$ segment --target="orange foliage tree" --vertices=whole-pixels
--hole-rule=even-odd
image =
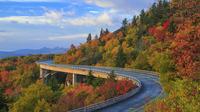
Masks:
[[[180,1],[174,0],[173,1],[171,4],[172,10],[176,11],[175,12],[172,18],[175,22],[176,26],[177,24],[176,32],[174,35],[175,40],[174,38],[172,45],[172,49],[174,58],[176,62],[177,68],[180,74],[186,77],[194,79],[199,79],[200,77],[200,51],[200,23],[199,19],[200,15],[199,12],[200,8],[195,6],[200,6],[200,2],[197,0],[184,0]]]

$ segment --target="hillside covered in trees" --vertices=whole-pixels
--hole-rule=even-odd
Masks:
[[[165,98],[156,101],[146,107],[146,111],[151,112],[157,111],[180,112],[199,112],[200,103],[200,45],[200,4],[199,0],[173,0],[169,2],[160,0],[154,4],[146,11],[142,10],[139,15],[132,18],[131,22],[126,19],[122,20],[122,27],[118,30],[114,32],[109,32],[109,30],[101,29],[99,36],[92,37],[89,33],[86,43],[77,46],[71,45],[71,48],[63,55],[57,55],[54,59],[55,63],[88,65],[131,68],[155,71],[159,73],[162,84],[166,93]]]
[[[86,83],[73,87],[67,87],[62,84],[53,76],[44,84],[39,79],[39,68],[35,62],[41,60],[54,59],[56,63],[101,66],[118,67],[140,69],[154,71],[159,74],[161,83],[166,93],[164,97],[153,102],[145,106],[145,112],[199,112],[200,103],[200,12],[200,4],[199,0],[171,0],[171,2],[161,1],[161,0],[154,4],[146,11],[142,10],[140,15],[133,17],[131,21],[125,18],[122,22],[122,27],[117,30],[118,31],[111,32],[107,29],[101,29],[99,36],[93,36],[89,34],[86,42],[78,46],[71,45],[71,47],[65,54],[59,55],[41,55],[17,57],[8,58],[0,60],[0,112],[47,112],[56,111],[61,112],[98,102],[103,101],[109,98],[124,94],[131,89],[136,87],[129,81],[117,81],[112,78],[105,80],[92,77],[91,72]]]
[[[64,78],[62,74],[56,75],[52,75],[48,76],[44,83],[39,77],[39,69],[38,65],[36,65],[35,61],[43,60],[52,59],[54,55],[33,55],[35,56],[13,57],[0,60],[0,112],[60,112],[66,112],[70,110],[78,108],[100,102],[104,101],[111,98],[126,94],[128,92],[138,87],[133,81],[125,79],[121,80],[116,80],[116,77],[114,71],[112,71],[107,79],[97,78],[92,75],[92,71],[89,71],[88,76],[85,81],[78,84],[72,86],[70,84],[66,86],[62,81],[67,79],[70,80],[70,75]]]
[[[54,55],[36,55],[32,56],[27,56],[17,57],[13,57],[2,59],[0,61],[0,112],[7,112],[13,103],[17,101],[20,97],[21,93],[23,93],[25,88],[27,88],[33,84],[35,84],[39,78],[39,73],[40,75],[39,68],[35,62],[39,60],[41,60],[52,59]],[[38,89],[36,89],[38,92],[39,87]],[[30,93],[30,97],[32,97],[31,95]]]

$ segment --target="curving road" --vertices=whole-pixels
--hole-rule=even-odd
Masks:
[[[142,82],[142,87],[140,91],[135,95],[126,100],[123,101],[108,107],[104,108],[98,111],[103,112],[123,112],[134,111],[132,112],[139,111],[143,111],[143,106],[152,100],[153,100],[158,97],[162,95],[163,95],[163,90],[159,82],[159,78],[156,76],[151,75],[143,73],[133,72],[135,71],[130,71],[123,69],[118,70],[116,67],[115,72],[116,73],[122,75],[126,75],[131,76],[137,79]],[[112,68],[92,67],[82,66],[78,66],[84,69],[91,70],[104,71],[109,72],[113,69]]]
[[[51,61],[47,61],[43,62],[39,62],[41,63],[53,66],[64,67],[71,67],[75,69],[77,68],[81,69],[97,71],[110,73],[111,70],[115,70],[115,73],[120,75],[124,75],[133,77],[137,79],[142,83],[142,87],[140,91],[135,95],[131,97],[130,98],[113,105],[110,106],[99,110],[101,112],[126,112],[130,111],[137,112],[143,111],[143,106],[156,98],[163,95],[163,90],[159,82],[159,78],[156,76],[145,73],[142,73],[131,70],[127,70],[119,68],[113,68],[101,67],[97,67],[78,65],[67,65],[53,64],[53,62]]]
[[[135,77],[136,78],[141,81],[142,85],[142,87],[140,91],[135,95],[126,100],[119,103],[115,105],[105,108],[100,111],[105,112],[126,112],[131,110],[134,111],[141,111],[143,110],[143,106],[149,102],[150,101],[154,99],[162,94],[162,88],[160,84],[159,83],[159,79],[155,76],[151,76],[144,74],[136,73],[134,72],[120,71],[118,71],[123,73],[121,74],[124,74]]]

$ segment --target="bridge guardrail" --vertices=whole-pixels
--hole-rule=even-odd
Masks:
[[[138,93],[142,86],[141,82],[137,79],[135,77],[123,74],[117,73],[115,74],[128,78],[130,80],[135,81],[138,88],[134,89],[123,95],[118,96],[101,102],[93,104],[87,106],[72,110],[69,112],[88,112],[100,109],[116,103],[126,99]],[[110,67],[100,67],[102,66],[93,67],[85,65],[58,65],[61,67],[76,69],[83,70],[90,70],[99,72],[108,73],[106,74],[110,73],[111,70],[118,71],[124,71],[124,70],[128,71],[132,71],[138,73],[142,73],[147,74],[158,77],[160,76],[156,75],[159,73],[149,71],[134,69],[126,68]],[[51,63],[53,62],[48,63],[44,62],[38,62],[41,64],[49,65],[57,67],[59,66]],[[104,69],[106,70],[97,69],[100,68]]]
[[[89,112],[103,108],[116,103],[124,100],[136,94],[140,90],[142,86],[141,82],[137,79],[133,77],[127,75],[121,74],[116,73],[116,75],[118,75],[129,79],[130,80],[134,81],[138,87],[123,95],[118,96],[104,101],[98,103],[92,104],[88,106],[83,107],[69,111],[72,112]],[[92,68],[87,68],[87,70],[97,71],[99,72],[108,73],[106,74],[110,73],[110,71],[96,70],[95,70]],[[85,69],[83,68],[78,66],[74,69]]]
[[[134,89],[127,93],[126,94],[115,97],[101,102],[93,104],[87,106],[72,110],[69,112],[89,112],[97,110],[108,106],[124,100],[134,95],[139,92],[142,86],[140,81],[136,79],[129,76],[125,77],[128,78],[133,81],[136,81],[136,85],[139,86],[135,89]]]
[[[113,67],[107,67],[97,66],[93,67],[86,65],[77,65],[63,64],[58,65],[60,66],[61,67],[70,68],[74,68],[74,69],[76,68],[80,69],[78,68],[83,68],[84,67],[91,70],[95,68],[95,67],[104,69],[108,69],[117,71],[122,70],[131,71],[141,73],[150,74],[148,75],[159,76],[156,74],[160,74],[159,73],[151,71],[143,70],[129,68],[125,68]],[[51,63],[54,63],[51,61],[39,61],[36,63],[42,64],[54,66],[57,66],[57,65]]]

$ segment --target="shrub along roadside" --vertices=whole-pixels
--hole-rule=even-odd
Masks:
[[[122,95],[137,87],[132,81],[123,79],[125,80],[112,81],[114,80],[107,80],[100,86],[96,87],[96,88],[90,85],[86,84],[80,84],[76,86],[73,88],[70,87],[68,91],[62,96],[60,98],[57,103],[53,107],[53,111],[62,112],[66,112],[66,111],[78,108],[92,104],[107,100],[107,99],[112,98],[117,96]],[[66,89],[68,89],[67,87]]]

